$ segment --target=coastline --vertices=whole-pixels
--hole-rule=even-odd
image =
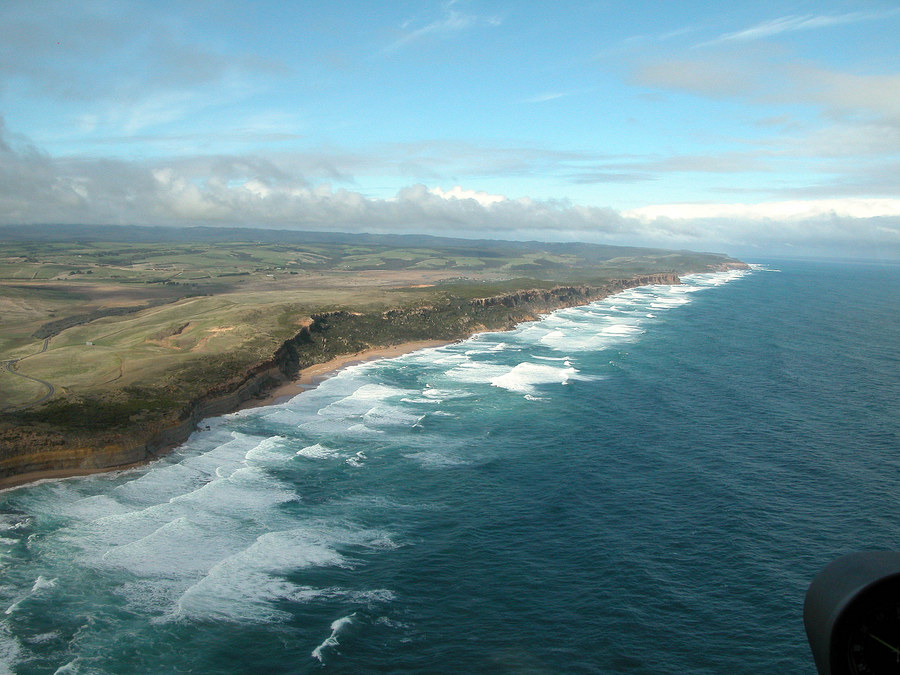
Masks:
[[[675,272],[639,275],[624,279],[614,279],[601,286],[560,286],[549,289],[524,290],[469,301],[472,311],[458,327],[443,338],[410,340],[391,345],[373,347],[352,353],[340,354],[326,361],[312,364],[288,376],[284,361],[300,337],[310,338],[308,326],[281,347],[270,361],[259,364],[238,387],[218,392],[207,398],[196,402],[188,418],[133,445],[114,444],[99,448],[82,447],[67,455],[52,453],[31,456],[33,470],[0,477],[0,491],[44,480],[66,478],[129,469],[149,463],[183,444],[200,426],[201,421],[241,410],[280,403],[315,386],[343,368],[372,360],[395,357],[421,349],[449,344],[486,330],[495,331],[511,330],[524,321],[534,320],[539,316],[565,307],[580,306],[640,285],[682,283]],[[397,311],[383,313],[381,319],[391,322],[401,321],[408,317]],[[489,322],[474,318],[486,310],[495,312],[494,321]],[[409,314],[415,318],[428,317],[427,311],[415,310]],[[720,271],[746,265],[740,262],[709,271]],[[335,316],[351,318],[357,315],[338,312]]]
[[[353,354],[340,355],[325,362],[313,365],[299,371],[296,377],[267,391],[263,397],[248,400],[238,406],[234,411],[257,408],[281,403],[301,393],[315,388],[322,382],[348,367],[371,361],[394,358],[423,349],[448,345],[454,341],[445,340],[423,340],[402,343],[385,347],[375,347]]]
[[[294,378],[265,391],[262,396],[246,400],[232,410],[222,414],[279,404],[286,401],[303,392],[314,389],[322,382],[348,367],[375,360],[394,358],[423,349],[452,344],[450,340],[418,340],[382,347],[374,347],[357,353],[340,355],[325,362],[315,364],[299,371]],[[52,469],[23,473],[0,478],[0,493],[6,490],[50,480],[57,480],[132,469],[149,464],[167,454],[183,444],[184,440],[168,444],[152,453],[150,458],[106,467]]]

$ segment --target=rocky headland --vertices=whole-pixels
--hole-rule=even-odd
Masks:
[[[123,421],[120,425],[98,431],[70,430],[59,424],[20,424],[0,430],[0,489],[44,478],[77,475],[119,468],[149,461],[186,440],[203,419],[231,412],[297,377],[303,370],[343,355],[361,354],[374,348],[431,340],[448,342],[463,339],[481,331],[510,330],[518,324],[558,309],[587,304],[629,288],[654,284],[677,284],[681,281],[675,273],[658,273],[611,280],[600,285],[559,285],[553,287],[521,290],[484,297],[464,298],[449,296],[435,299],[430,305],[368,313],[337,311],[311,315],[293,337],[282,343],[270,358],[240,372],[222,372],[218,383],[181,408],[168,411],[149,423]],[[746,267],[743,263],[731,262],[723,264],[728,268]]]

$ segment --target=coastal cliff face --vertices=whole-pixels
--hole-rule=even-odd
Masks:
[[[673,273],[636,276],[630,279],[616,279],[599,286],[582,285],[522,290],[488,297],[469,299],[448,298],[443,302],[420,307],[389,310],[381,313],[364,314],[342,311],[314,315],[310,324],[303,327],[297,335],[283,344],[264,368],[276,368],[284,377],[293,378],[299,370],[342,354],[355,353],[374,347],[388,346],[411,341],[439,339],[450,340],[462,339],[480,331],[491,330],[507,330],[524,321],[535,320],[542,314],[563,308],[587,304],[632,287],[655,284],[680,284],[680,279]]]
[[[61,473],[87,473],[126,466],[153,459],[160,453],[186,440],[202,419],[230,412],[245,402],[296,376],[300,370],[343,354],[354,354],[370,348],[421,340],[458,340],[486,330],[507,330],[524,321],[535,320],[541,315],[562,308],[587,304],[632,287],[655,284],[679,284],[680,280],[674,272],[611,280],[600,285],[564,285],[543,289],[531,289],[472,299],[448,297],[429,305],[368,313],[338,311],[315,315],[290,339],[285,341],[269,359],[241,373],[224,374],[221,382],[184,408],[150,427],[125,428],[94,435],[73,435],[59,429],[7,430],[0,438],[0,488]]]
[[[633,277],[629,279],[614,279],[599,287],[586,285],[566,286],[559,286],[549,289],[538,289],[522,290],[506,294],[472,300],[470,304],[474,307],[489,307],[493,306],[520,307],[526,305],[532,308],[544,307],[552,310],[589,303],[626,289],[644,285],[665,284],[681,284],[680,280],[675,273],[661,273]]]

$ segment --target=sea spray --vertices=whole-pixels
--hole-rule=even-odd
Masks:
[[[320,671],[323,667],[349,672],[501,671],[515,663],[550,672],[813,672],[798,613],[806,583],[835,553],[860,548],[900,548],[893,501],[898,430],[896,268],[783,264],[778,270],[689,275],[681,286],[640,287],[587,306],[563,310],[505,333],[486,333],[457,344],[351,368],[284,404],[219,417],[177,451],[148,467],[9,490],[0,496],[0,607],[16,609],[0,616],[0,659],[14,672],[165,672]]]

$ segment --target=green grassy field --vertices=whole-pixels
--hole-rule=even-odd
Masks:
[[[464,300],[565,283],[595,284],[640,273],[696,271],[729,259],[714,255],[567,244],[557,245],[442,240],[422,244],[419,238],[404,247],[396,236],[382,243],[368,235],[359,243],[320,236],[315,241],[279,241],[277,234],[267,233],[268,240],[256,241],[27,241],[20,236],[4,242],[0,259],[0,409],[0,426],[24,428],[33,422],[63,428],[139,421],[183,412],[184,406],[238,373],[268,359],[318,313],[340,310],[377,315],[386,310],[440,304],[456,307],[443,317],[456,322]],[[380,333],[371,339],[381,343],[393,337]]]

